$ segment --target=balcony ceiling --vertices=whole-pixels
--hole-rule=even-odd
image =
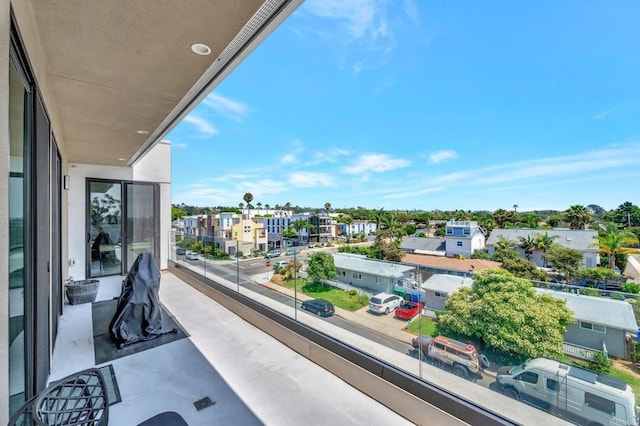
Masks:
[[[161,138],[274,28],[300,4],[302,0],[129,0],[32,0],[31,4],[47,74],[49,95],[53,97],[55,111],[52,116],[57,138],[64,147],[69,162],[108,165],[129,165]],[[204,43],[213,50],[209,56],[200,56],[191,51],[193,43]],[[139,129],[149,134],[138,134]]]

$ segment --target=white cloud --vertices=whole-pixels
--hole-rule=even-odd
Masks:
[[[312,172],[296,172],[289,175],[289,182],[292,186],[297,187],[331,187],[335,185],[333,177],[326,173]]]
[[[308,164],[313,165],[318,164],[326,162],[331,163],[335,163],[339,161],[340,157],[351,155],[349,151],[341,148],[330,148],[322,151],[317,151],[312,154],[312,162]]]
[[[184,149],[188,147],[188,144],[184,142],[176,142],[171,144],[172,147],[177,148]]]
[[[297,159],[295,154],[291,153],[287,154],[286,154],[280,159],[281,163],[286,164],[290,164],[295,162],[296,160]]]
[[[340,0],[307,0],[304,5],[311,13],[321,17],[333,19],[342,22],[351,38],[362,38],[370,29],[373,24],[377,11],[376,2],[369,0],[354,0],[350,1]]]
[[[429,163],[432,164],[436,164],[446,160],[455,158],[457,157],[457,153],[455,151],[451,150],[444,150],[431,154],[429,157]]]
[[[610,115],[611,115],[617,111],[618,107],[617,106],[599,112],[593,115],[592,118],[596,120],[604,119]]]
[[[242,122],[250,110],[248,106],[238,101],[232,100],[231,98],[225,97],[215,93],[210,93],[203,101],[202,103],[224,116],[237,122]]]
[[[212,124],[203,118],[192,113],[184,117],[184,121],[194,125],[200,132],[204,133],[208,136],[212,136],[219,133],[219,130]]]
[[[342,168],[342,172],[346,174],[358,174],[366,172],[374,172],[381,173],[409,166],[410,162],[408,160],[397,158],[393,158],[387,155],[381,154],[365,154],[360,157],[353,165]]]

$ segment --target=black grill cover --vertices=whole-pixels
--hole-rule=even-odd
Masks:
[[[135,261],[122,285],[122,292],[119,298],[116,311],[110,325],[110,332],[112,337],[120,347],[134,343],[153,339],[165,333],[173,330],[163,331],[161,306],[159,300],[160,271],[151,253],[141,253]]]

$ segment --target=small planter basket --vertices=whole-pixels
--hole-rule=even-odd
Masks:
[[[100,281],[96,279],[91,279],[89,280],[84,280],[70,281],[65,285],[67,297],[71,305],[93,302],[95,301],[99,288]]]

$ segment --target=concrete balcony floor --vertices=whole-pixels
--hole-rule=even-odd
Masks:
[[[176,411],[192,426],[222,424],[244,425],[257,424],[288,425],[311,424],[341,424],[395,425],[410,424],[407,420],[253,326],[170,273],[163,272],[160,286],[160,300],[187,332],[189,337],[112,361],[122,401],[111,406],[109,412],[110,425],[135,425],[163,411]],[[54,351],[50,380],[56,380],[76,371],[95,366],[91,303],[65,306]],[[123,276],[101,278],[98,300],[107,300],[119,296]],[[194,402],[208,396],[215,404],[199,411],[194,407]]]

